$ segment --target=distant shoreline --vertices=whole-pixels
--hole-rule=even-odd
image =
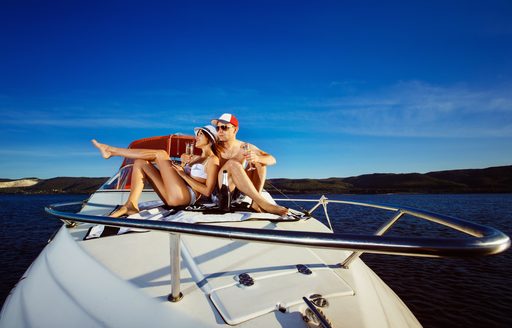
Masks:
[[[512,193],[512,165],[478,169],[468,169],[430,172],[425,174],[411,173],[394,174],[390,173],[376,173],[344,178],[308,179],[287,179],[283,178],[269,179],[264,187],[271,193],[278,193],[275,188],[286,194],[311,194],[315,193],[332,194],[370,194],[405,193],[414,194],[421,193],[425,194],[456,193]],[[0,194],[91,194],[110,178],[107,177],[58,177],[49,179],[26,178],[20,179],[0,179]]]
[[[313,193],[348,194],[368,194],[409,193],[435,194],[446,193],[512,193],[512,166],[501,166],[482,169],[468,169],[430,172],[425,174],[415,173],[404,173],[400,174],[382,173],[367,174],[354,177],[342,178],[312,179],[271,179],[269,184],[265,187],[271,192],[274,186],[286,194]]]

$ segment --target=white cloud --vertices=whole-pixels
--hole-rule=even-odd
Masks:
[[[293,99],[275,100],[266,108],[263,115],[257,110],[257,106],[251,111],[245,111],[241,117],[241,128],[257,129],[263,126],[267,130],[293,132],[297,134],[332,132],[364,136],[419,137],[512,137],[512,86],[505,86],[489,89],[475,89],[463,85],[447,86],[438,86],[418,81],[405,81],[377,90],[361,92],[360,83],[351,96],[314,98],[304,96]],[[343,83],[331,82],[329,88]]]
[[[257,90],[213,87],[195,91],[165,90],[145,93],[149,95],[183,96],[183,103],[179,105],[157,102],[146,106],[141,99],[129,106],[118,105],[90,105],[53,107],[36,110],[12,110],[8,108],[0,108],[0,123],[3,127],[16,128],[27,126],[70,128],[90,128],[167,129],[171,131],[181,131],[189,127],[207,124],[213,118],[225,112],[232,112],[238,116],[243,130],[254,132],[264,127],[262,131],[303,133],[328,131],[354,135],[412,137],[512,137],[512,86],[508,85],[491,88],[476,88],[465,85],[439,86],[419,81],[404,81],[378,90],[366,91],[369,85],[363,81],[334,81],[325,87],[324,94],[342,94],[338,97],[302,95],[293,96],[271,93],[262,93]]]
[[[102,128],[106,127],[111,128],[148,129],[178,127],[184,122],[190,121],[190,115],[175,115],[172,113],[143,112],[139,113],[127,112],[123,113],[118,110],[113,111],[108,109],[93,110],[91,114],[84,114],[82,109],[78,114],[76,109],[71,111],[67,108],[62,108],[58,110],[30,110],[26,111],[20,110],[15,111],[3,109],[0,113],[0,120],[2,125],[7,126],[41,126],[52,127],[75,128]]]
[[[491,90],[475,90],[462,86],[444,87],[431,85],[416,81],[402,82],[377,92],[363,94],[356,97],[346,97],[312,102],[308,105],[321,113],[322,120],[340,132],[359,135],[384,136],[453,137],[512,137],[512,88],[507,87]]]
[[[62,158],[63,156],[68,157],[98,157],[98,151],[83,151],[71,150],[64,148],[58,149],[54,147],[48,147],[47,149],[43,149],[39,147],[40,148],[34,149],[26,149],[28,148],[20,149],[0,149],[0,156],[4,156],[8,157],[13,158],[25,157],[30,158],[34,157],[39,158]]]

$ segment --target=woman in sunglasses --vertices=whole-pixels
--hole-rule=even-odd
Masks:
[[[206,126],[194,129],[196,137],[195,147],[200,148],[202,152],[200,156],[192,156],[182,155],[182,162],[188,162],[188,170],[171,162],[168,154],[164,150],[119,148],[100,143],[93,139],[92,143],[99,149],[103,158],[107,159],[113,156],[121,156],[135,160],[132,173],[130,195],[125,204],[110,214],[111,218],[134,214],[139,212],[138,201],[144,187],[144,178],[148,179],[157,193],[166,205],[173,206],[193,205],[201,196],[210,197],[216,186],[219,167],[218,149],[217,142],[218,138],[216,129],[210,125]],[[157,164],[158,170],[152,163],[153,161]]]

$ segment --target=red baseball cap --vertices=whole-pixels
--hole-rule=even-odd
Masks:
[[[238,127],[239,124],[237,118],[233,115],[229,113],[224,113],[218,119],[214,119],[210,122],[215,126],[219,123],[217,122],[228,123],[229,123],[236,127]]]

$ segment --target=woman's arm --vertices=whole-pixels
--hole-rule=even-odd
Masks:
[[[188,155],[183,153],[180,157],[181,159],[181,165],[183,168],[186,164],[191,165],[198,162],[200,159],[201,161],[201,157],[197,155]]]
[[[177,172],[185,181],[192,189],[198,192],[207,197],[210,197],[217,184],[217,177],[219,169],[219,159],[215,156],[208,160],[206,168],[206,172],[208,177],[204,183],[201,182],[194,179],[185,173],[181,167],[174,165]]]

